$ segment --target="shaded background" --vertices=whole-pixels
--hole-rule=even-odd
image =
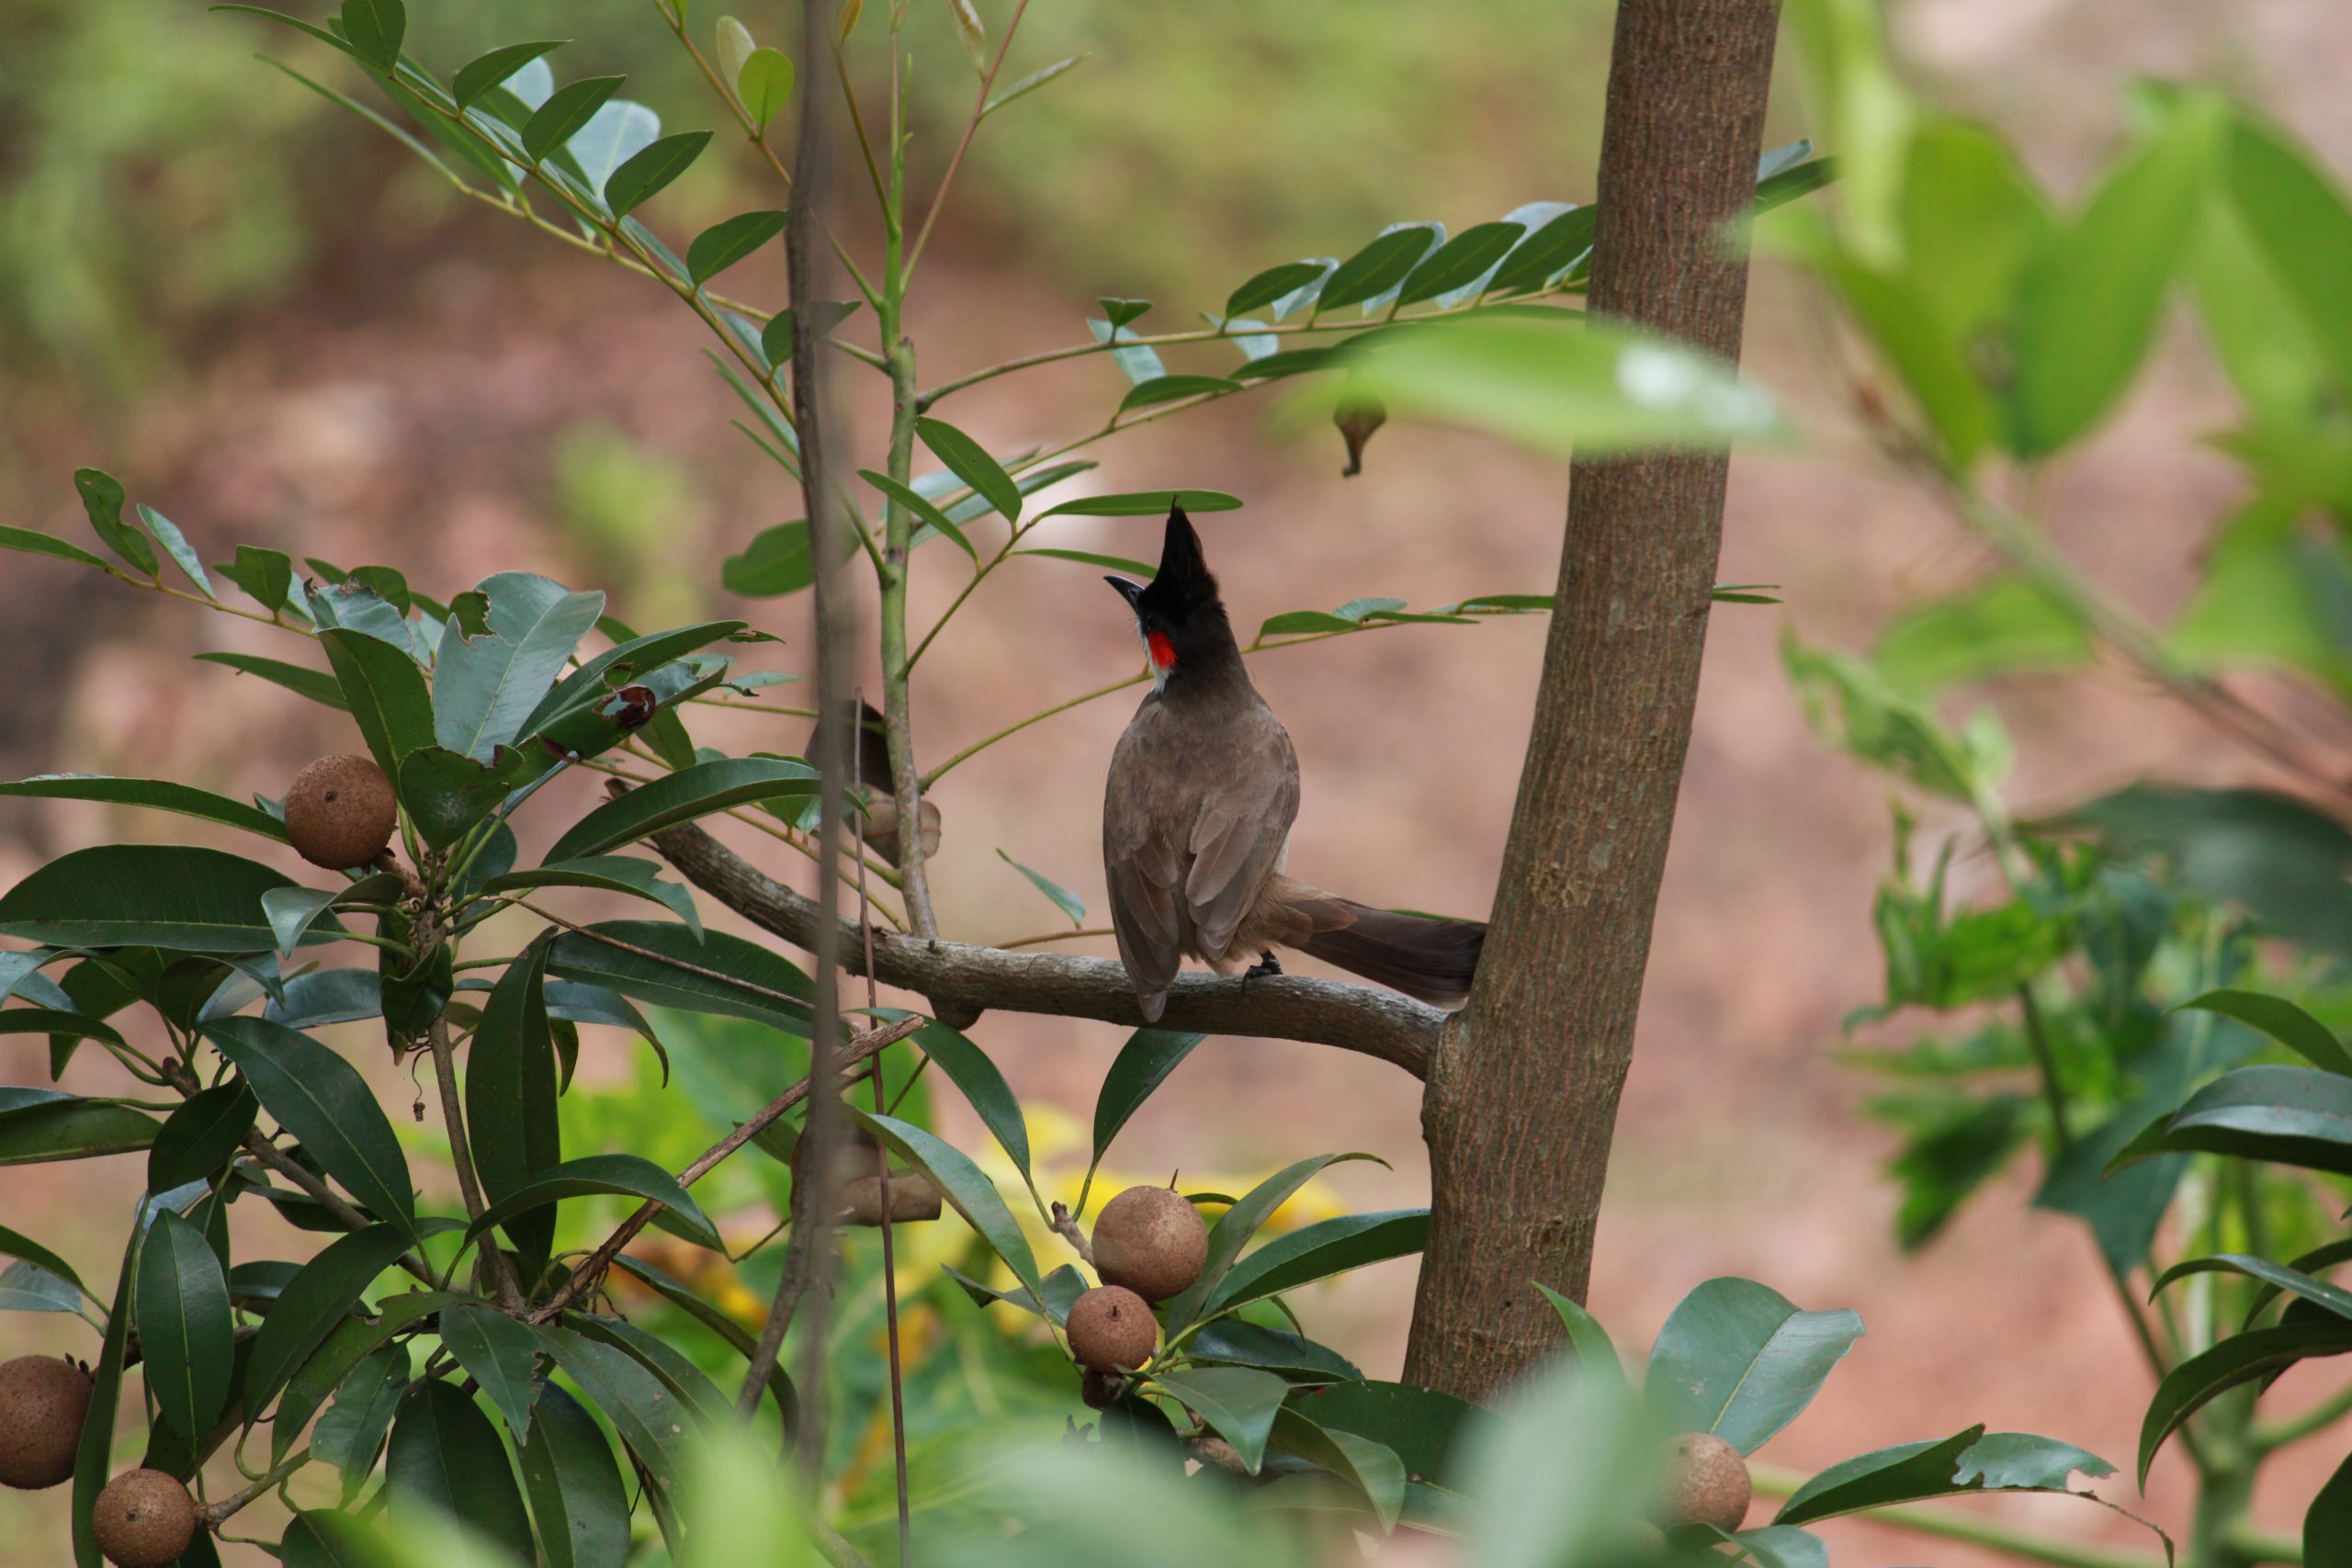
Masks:
[[[399,148],[252,58],[257,50],[349,85],[315,45],[190,0],[12,0],[0,17],[0,522],[81,536],[71,469],[103,464],[219,560],[240,541],[399,570],[440,598],[509,566],[604,590],[634,625],[737,613],[804,646],[801,602],[729,603],[718,561],[798,505],[729,423],[737,406],[703,358],[701,327],[658,289],[463,199]],[[1778,669],[1781,628],[1851,648],[1903,604],[1964,582],[1983,562],[1910,489],[1841,457],[1839,361],[1823,309],[1797,276],[1768,265],[1756,279],[1747,360],[1819,434],[1814,456],[1736,464],[1722,577],[1783,584],[1785,606],[1720,608],[1604,1214],[1592,1306],[1631,1349],[1698,1280],[1740,1272],[1810,1307],[1856,1306],[1871,1331],[1810,1415],[1761,1457],[1801,1468],[1984,1419],[2129,1459],[2148,1387],[2079,1227],[2028,1210],[2022,1179],[1995,1189],[1919,1257],[1894,1251],[1885,1134],[1855,1114],[1863,1085],[1837,1061],[1841,1015],[1876,995],[1869,898],[1889,854],[1883,787],[1814,741]],[[1347,254],[1385,221],[1434,217],[1456,230],[1529,200],[1589,198],[1610,26],[1604,3],[1051,0],[1031,7],[1008,76],[1083,50],[1086,65],[985,127],[925,263],[910,323],[929,381],[1083,336],[1098,294],[1156,299],[1143,330],[1177,330],[1254,270],[1299,254]],[[1478,437],[1391,425],[1351,480],[1329,431],[1289,432],[1260,394],[1114,438],[1072,491],[1214,486],[1248,502],[1204,525],[1238,622],[1382,593],[1425,604],[1552,587],[1566,486],[1561,468]],[[1297,741],[1306,782],[1291,868],[1365,900],[1475,915],[1487,907],[1507,829],[1544,631],[1534,619],[1403,628],[1265,658],[1254,673]],[[285,655],[269,630],[159,601],[62,563],[0,557],[0,770],[135,773],[275,795],[302,761],[355,743],[340,716],[188,656],[218,649]],[[2294,0],[1906,0],[1891,10],[1897,53],[1929,95],[1999,122],[2039,172],[2075,189],[2121,121],[2118,89],[2139,73],[2216,78],[2275,115],[2339,169],[2352,163],[2352,125],[2339,112],[2352,13]],[[1425,1201],[1415,1086],[1379,1064],[1310,1046],[1236,1039],[1204,1046],[1125,1134],[1132,1168],[1257,1171],[1321,1149],[1366,1148],[1392,1164],[1341,1167],[1329,1185],[1360,1209]],[[949,935],[1000,941],[1051,931],[1060,917],[995,854],[999,847],[1102,906],[1097,818],[1102,764],[1132,704],[1125,694],[1052,720],[952,774],[933,886]],[[2235,482],[2197,443],[2228,406],[2202,345],[2180,329],[2121,417],[2051,489],[2059,540],[2130,603],[2168,612]],[[1010,567],[940,643],[918,677],[917,742],[928,759],[1134,667],[1132,625],[1090,568],[1038,559]],[[2028,811],[2139,776],[2244,778],[2245,766],[2120,673],[1993,691],[2021,747],[2013,796]],[[626,0],[413,0],[411,37],[444,73],[494,41],[571,35],[561,75],[629,70],[629,92],[682,130],[717,119],[651,10]],[[137,1161],[12,1170],[0,1212],[104,1282]],[[957,395],[939,411],[1001,453],[1094,427],[1125,383],[1092,357]],[[1027,1102],[1085,1115],[1121,1031],[995,1014],[974,1029]],[[1410,1264],[1391,1263],[1306,1297],[1310,1326],[1378,1375],[1394,1375],[1410,1304]],[[62,802],[0,806],[0,885],[69,848],[174,832],[172,819]],[[972,78],[939,6],[916,6],[917,190],[928,188],[968,107]],[[771,195],[725,136],[650,212],[673,241]],[[53,1563],[64,1497],[0,1494],[0,1563]],[[1945,1545],[1840,1522],[1824,1529],[1843,1562],[1982,1562]],[[1046,544],[1148,556],[1151,524],[1069,519]],[[1968,1506],[2131,1540],[2132,1527],[2046,1497]],[[77,1325],[6,1314],[0,1349],[93,1348]],[[797,720],[703,725],[729,750],[799,748]],[[919,624],[962,583],[960,557],[920,557]],[[1784,70],[1768,141],[1804,133],[1801,84]],[[40,1081],[40,1045],[0,1040],[0,1079]],[[782,293],[775,252],[728,280],[754,299]],[[2308,1450],[2270,1467],[2283,1501],[2317,1484]],[[2178,1522],[2180,1461],[2165,1459],[2147,1509]],[[800,874],[775,845],[720,829],[773,872]],[[594,1039],[584,1073],[620,1072],[623,1043]],[[755,32],[784,35],[789,8],[749,9]]]

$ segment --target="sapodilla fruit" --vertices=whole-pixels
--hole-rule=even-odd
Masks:
[[[1709,1524],[1727,1532],[1740,1529],[1753,1497],[1752,1480],[1742,1455],[1733,1444],[1711,1433],[1690,1433],[1672,1438],[1666,1446],[1659,1479],[1658,1522],[1669,1528],[1688,1524]]]
[[[90,1375],[80,1367],[57,1357],[27,1355],[0,1365],[0,1484],[28,1490],[48,1488],[72,1478],[80,1438],[94,1386]]]
[[[198,1520],[196,1505],[185,1483],[162,1472],[143,1468],[128,1471],[113,1478],[99,1494],[92,1509],[92,1533],[103,1555],[119,1568],[164,1568],[179,1560],[194,1539]]]
[[[1190,1287],[1199,1278],[1207,1258],[1207,1230],[1194,1205],[1170,1188],[1145,1186],[1125,1190],[1107,1203],[1096,1221],[1091,1243],[1096,1269],[1105,1283],[1125,1287],[1151,1302],[1165,1301]]]
[[[284,804],[287,829],[294,848],[308,861],[325,869],[345,870],[368,864],[387,846],[398,824],[398,804],[391,784],[371,757],[342,754],[319,759],[300,770],[288,787]]]
[[[1069,1309],[1066,1327],[1071,1356],[1082,1367],[1097,1372],[1131,1371],[1148,1361],[1158,1342],[1158,1326],[1148,1303],[1133,1291],[1117,1285],[1102,1285],[1086,1291]]]

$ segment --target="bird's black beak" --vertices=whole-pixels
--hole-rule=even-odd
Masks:
[[[1131,609],[1136,609],[1138,598],[1144,590],[1144,585],[1125,578],[1115,576],[1106,576],[1104,581],[1119,592],[1127,602]]]

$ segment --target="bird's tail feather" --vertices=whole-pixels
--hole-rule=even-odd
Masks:
[[[1322,897],[1347,915],[1344,922],[1316,931],[1298,944],[1303,952],[1371,981],[1441,1007],[1458,1006],[1468,995],[1487,930],[1485,923],[1398,913],[1326,895]]]

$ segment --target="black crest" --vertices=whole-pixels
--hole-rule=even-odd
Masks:
[[[1156,577],[1135,597],[1138,612],[1169,622],[1182,622],[1196,611],[1217,604],[1218,586],[1207,565],[1198,535],[1181,505],[1173,505],[1167,521],[1161,558]]]

